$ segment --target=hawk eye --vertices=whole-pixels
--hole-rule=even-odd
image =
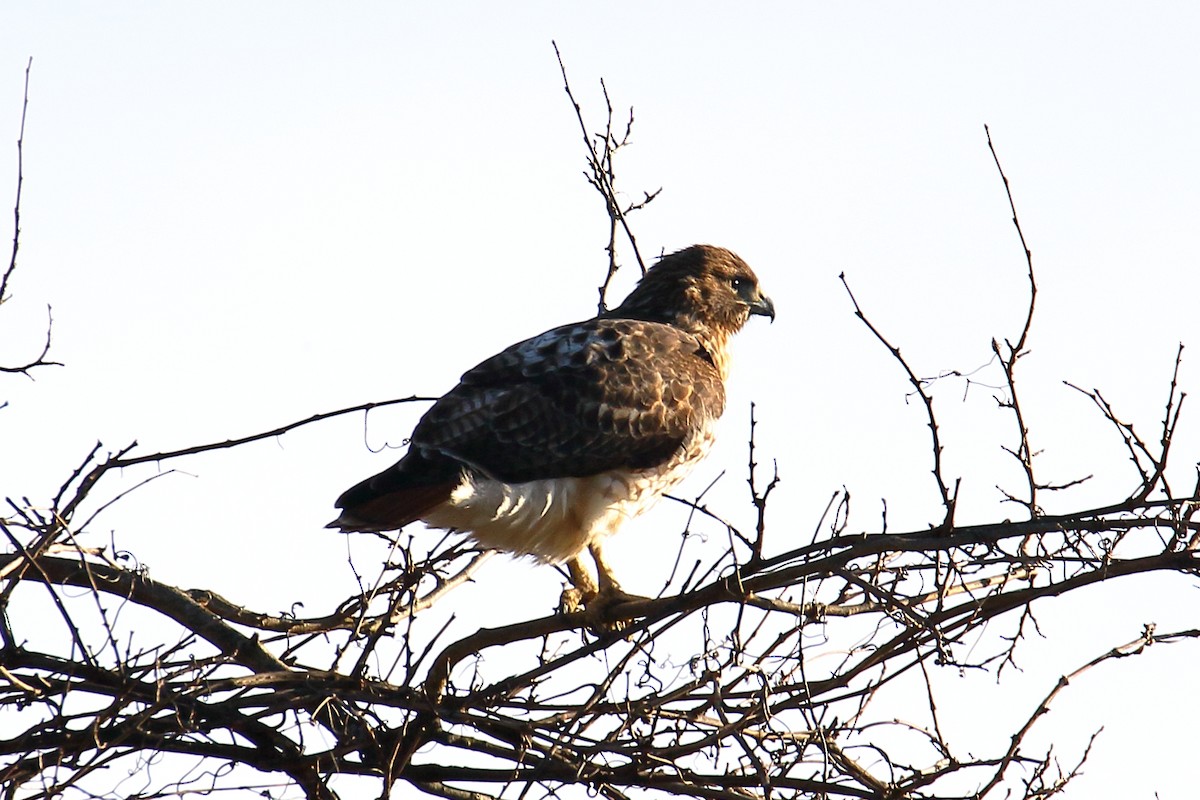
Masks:
[[[732,277],[730,280],[730,287],[736,292],[740,292],[744,288],[747,283],[746,279],[741,277]]]

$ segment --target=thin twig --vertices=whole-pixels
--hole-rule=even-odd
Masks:
[[[855,316],[863,322],[880,343],[886,347],[896,361],[900,364],[915,392],[921,399],[926,412],[927,424],[931,432],[933,460],[932,474],[935,479],[945,512],[942,527],[949,528],[953,525],[954,511],[954,499],[943,476],[942,465],[942,448],[932,398],[926,391],[922,382],[901,354],[900,349],[892,345],[865,315],[848,284],[845,274],[841,272],[838,276],[848,294],[854,307]]]
[[[607,275],[599,288],[599,313],[607,311],[607,295],[610,284],[618,269],[616,234],[619,225],[631,247],[642,274],[648,270],[627,216],[644,208],[660,194],[662,189],[643,193],[643,199],[622,207],[616,188],[615,158],[617,151],[629,144],[634,118],[632,106],[623,136],[619,140],[613,132],[613,108],[606,84],[601,78],[601,87],[607,110],[605,131],[594,136],[601,144],[598,150],[584,119],[581,105],[576,99],[571,88],[563,59],[556,42],[552,41],[566,93],[575,112],[587,153],[588,170],[584,174],[589,183],[599,192],[604,200],[609,221],[609,232],[606,248],[608,259]]]
[[[1033,465],[1034,454],[1029,443],[1029,431],[1021,407],[1016,386],[1016,367],[1019,360],[1027,353],[1026,345],[1032,324],[1037,294],[1037,286],[1033,270],[1032,255],[1019,220],[1009,180],[1003,169],[991,137],[989,127],[984,125],[988,146],[1004,186],[1011,213],[1011,218],[1019,237],[1026,263],[1030,294],[1024,322],[1016,344],[1007,339],[1003,340],[1006,350],[1002,352],[999,343],[993,338],[992,349],[1004,369],[1008,395],[1007,400],[998,400],[1001,406],[1013,412],[1017,428],[1019,444],[1016,449],[1002,448],[1018,461],[1025,476],[1027,488],[1027,499],[1019,500],[1008,492],[1004,493],[1007,500],[1020,503],[1031,517],[1037,517],[1041,512],[1037,500],[1039,485],[1035,477]]]
[[[29,96],[29,85],[32,57],[26,65],[21,115],[17,143],[17,175],[15,197],[13,212],[14,224],[12,245],[9,263],[0,279],[0,307],[10,299],[9,288],[10,280],[17,266],[21,229],[21,200],[23,185],[23,156],[24,136]],[[48,320],[44,344],[39,354],[34,358],[23,364],[15,366],[0,365],[0,373],[12,373],[30,376],[30,371],[37,367],[48,366],[62,366],[61,362],[47,360],[52,342],[53,318],[51,308],[47,306]]]

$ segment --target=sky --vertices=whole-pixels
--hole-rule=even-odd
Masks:
[[[735,341],[735,365],[719,445],[688,486],[693,494],[723,472],[710,502],[749,520],[743,476],[750,401],[758,408],[760,457],[777,460],[783,481],[770,512],[778,549],[809,535],[831,493],[846,486],[855,498],[860,529],[874,528],[884,497],[893,530],[920,528],[938,519],[925,422],[900,369],[857,319],[838,274],[844,274],[864,310],[922,376],[984,368],[976,385],[948,377],[935,386],[949,474],[964,476],[960,522],[1011,517],[996,488],[1021,478],[1000,445],[1011,444],[1012,424],[992,398],[991,340],[1019,335],[1028,291],[1024,259],[983,127],[988,124],[1033,254],[1039,295],[1020,386],[1040,469],[1057,482],[1096,472],[1099,478],[1045,504],[1052,513],[1121,499],[1135,483],[1118,437],[1064,381],[1098,389],[1148,436],[1159,426],[1177,345],[1186,344],[1182,386],[1198,386],[1200,250],[1200,9],[1190,3],[906,3],[618,4],[591,11],[570,3],[184,3],[5,3],[0,10],[0,202],[12,201],[25,66],[31,57],[19,266],[0,316],[0,364],[21,361],[37,349],[52,305],[54,366],[0,383],[0,485],[4,494],[49,499],[95,442],[149,453],[245,435],[335,408],[447,390],[466,369],[509,343],[594,313],[608,226],[601,201],[583,178],[583,144],[550,43],[557,42],[589,123],[602,123],[602,77],[618,110],[634,108],[632,144],[618,155],[618,183],[631,200],[661,187],[661,196],[632,222],[648,256],[704,241],[734,249],[754,267],[779,311],[774,325],[755,319]],[[337,421],[229,453],[193,459],[97,517],[93,535],[129,550],[162,581],[217,589],[252,606],[283,603],[297,580],[334,602],[351,587],[346,539],[323,529],[339,491],[390,464],[424,406],[409,405]],[[1071,796],[1184,797],[1196,699],[1176,689],[1200,653],[1184,644],[1087,674],[1046,721],[1047,736],[1078,750],[1099,723],[1106,729]],[[1196,627],[1194,581],[1133,582],[1046,609],[1046,640],[1032,642],[1019,686],[1039,697],[1061,674],[1157,622],[1161,629]],[[662,505],[610,545],[627,589],[652,593],[665,577],[685,510]],[[547,612],[562,583],[554,570],[498,560],[471,589],[482,597],[504,585],[506,602],[481,605],[481,625]],[[1200,427],[1185,409],[1174,473],[1182,486],[1200,455]],[[961,695],[966,710],[1003,708],[1007,687],[975,679]],[[631,288],[637,272],[626,249],[614,297]]]

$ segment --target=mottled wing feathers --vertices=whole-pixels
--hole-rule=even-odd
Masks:
[[[464,374],[460,383],[425,413],[412,434],[408,455],[393,467],[349,489],[336,504],[346,510],[333,525],[346,529],[392,529],[419,518],[449,497],[465,467],[483,476],[510,483],[568,477],[583,477],[614,469],[647,470],[668,461],[695,430],[722,414],[725,390],[718,371],[696,337],[670,325],[646,321],[599,318],[557,328],[510,347]]]
[[[511,483],[550,478],[585,476],[616,468],[645,469],[668,459],[694,428],[720,415],[724,400],[723,385],[715,368],[693,336],[667,325],[639,321],[596,319],[556,329],[510,347],[466,373],[461,382],[425,414],[412,435],[412,447],[448,456],[492,478]]]

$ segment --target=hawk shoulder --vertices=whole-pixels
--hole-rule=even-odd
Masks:
[[[666,324],[633,320],[596,319],[557,328],[507,348],[464,374],[459,384],[436,403],[419,422],[412,436],[412,447],[453,458],[491,478],[511,483],[540,479],[587,476],[614,468],[647,469],[666,463],[688,436],[721,414],[724,404],[724,384],[709,354],[694,336]]]

